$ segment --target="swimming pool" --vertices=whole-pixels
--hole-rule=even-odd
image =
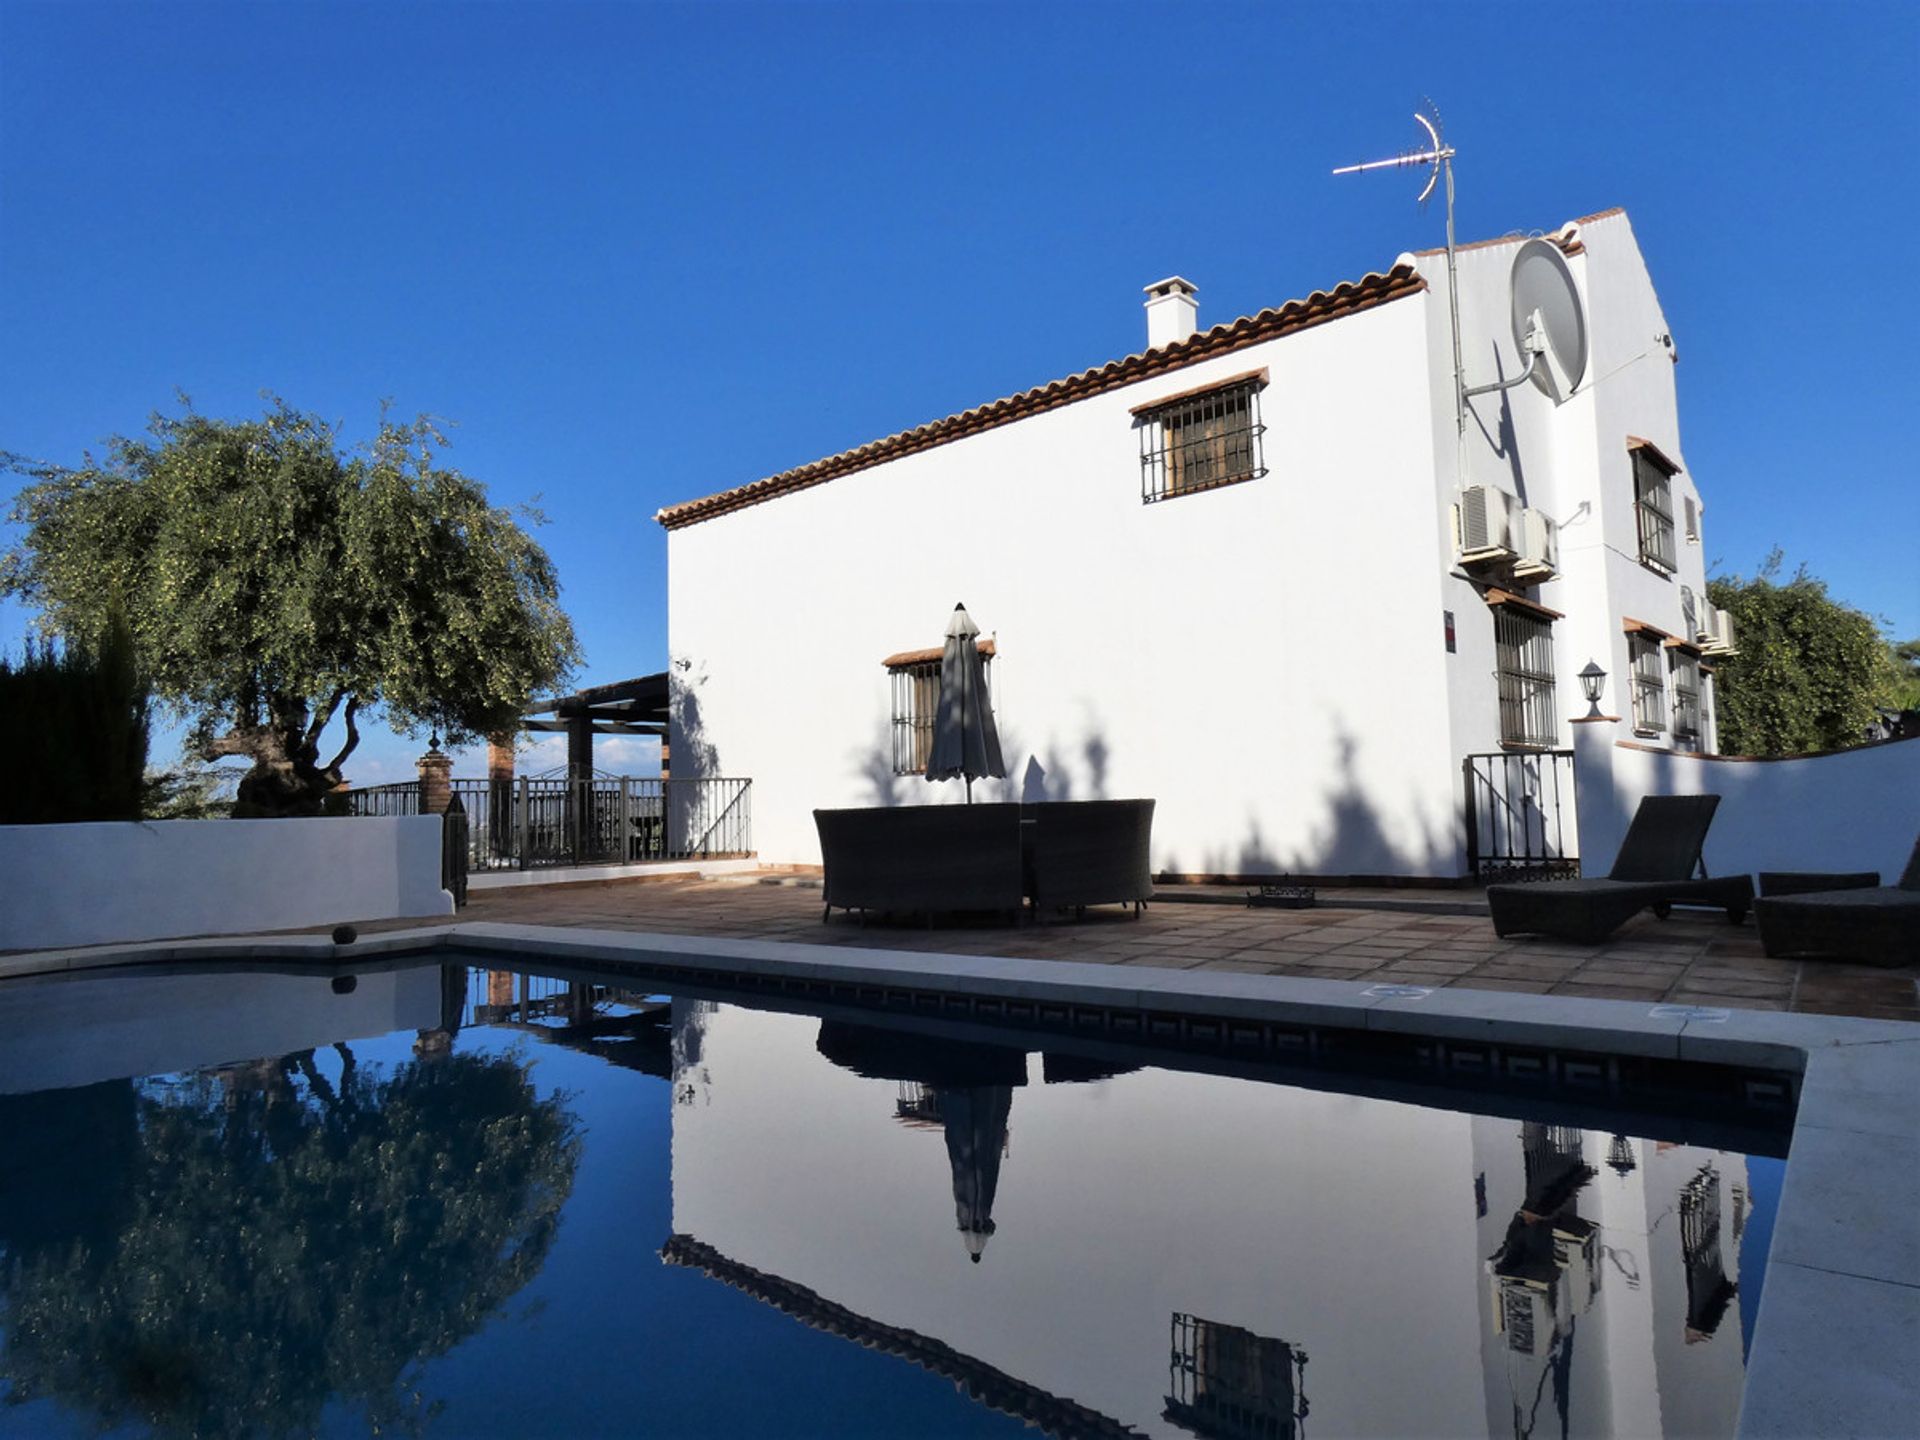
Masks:
[[[1312,1056],[1238,1055],[1191,1035],[1133,1042],[791,997],[739,997],[684,984],[671,999],[628,977],[543,974],[493,958],[488,964],[395,965],[342,976],[245,972],[99,975],[0,989],[1,1433],[422,1434],[997,1435],[1038,1428],[1062,1435],[1732,1434],[1791,1116],[1763,1105],[1623,1103],[1621,1096],[1397,1070],[1391,1055],[1356,1070]]]

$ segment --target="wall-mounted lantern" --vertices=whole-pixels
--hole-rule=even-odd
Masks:
[[[1602,718],[1599,703],[1604,690],[1607,674],[1595,661],[1591,660],[1578,675],[1584,695],[1591,705],[1586,719]]]

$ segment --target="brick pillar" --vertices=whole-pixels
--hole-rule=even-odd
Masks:
[[[451,759],[434,746],[416,760],[421,788],[421,810],[423,814],[442,814],[447,810],[451,795],[450,779]]]
[[[660,753],[660,774],[663,779],[670,778],[670,749],[668,739],[663,736],[661,740]]]
[[[511,856],[514,826],[514,784],[516,767],[515,748],[516,732],[508,731],[488,737],[487,770],[489,782],[486,812],[489,850],[494,857]]]
[[[487,770],[489,780],[497,782],[511,782],[515,779],[516,767],[514,740],[516,736],[511,732],[488,737]]]

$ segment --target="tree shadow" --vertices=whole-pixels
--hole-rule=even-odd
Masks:
[[[1319,877],[1395,881],[1411,878],[1457,879],[1457,846],[1452,816],[1438,826],[1429,816],[1413,819],[1419,836],[1410,844],[1392,839],[1379,804],[1363,787],[1358,774],[1359,739],[1344,727],[1336,728],[1334,782],[1320,798],[1324,817],[1307,829],[1307,839],[1288,853],[1271,841],[1255,814],[1246,815],[1244,832],[1238,841],[1202,853],[1203,877],[1223,884]],[[1171,854],[1163,874],[1177,874]]]
[[[1198,847],[1196,869],[1182,863],[1182,853],[1155,836],[1156,875],[1197,876],[1223,884],[1301,877],[1350,877],[1361,880],[1460,879],[1464,847],[1462,819],[1456,808],[1443,815],[1394,815],[1361,782],[1359,759],[1363,738],[1343,726],[1334,733],[1334,760],[1316,804],[1320,814],[1300,832],[1306,837],[1289,846],[1269,834],[1254,806],[1247,806],[1236,838]],[[1109,798],[1114,753],[1110,737],[1091,716],[1077,740],[1030,746],[1018,725],[1000,724],[1000,738],[1010,774],[1004,778],[975,781],[975,802],[1047,803]],[[893,772],[891,719],[880,721],[873,739],[849,752],[849,765],[863,803],[879,807],[960,802],[958,781],[950,787]],[[1173,796],[1157,795],[1164,809]]]
[[[700,693],[708,681],[704,667],[697,669],[689,658],[674,657],[669,674],[669,727],[670,763],[673,779],[697,779],[717,776],[721,773],[719,755],[709,736],[702,712]]]

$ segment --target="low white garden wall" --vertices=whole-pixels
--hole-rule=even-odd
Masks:
[[[338,922],[447,915],[455,910],[451,895],[440,885],[441,819],[426,817],[128,822],[0,827],[0,950],[63,947],[310,927]]]
[[[1623,729],[1617,722],[1595,721],[1574,724],[1575,772],[1582,873],[1602,877],[1610,868],[1640,798],[1651,795],[1718,793],[1722,797],[1703,851],[1708,874],[1717,876],[1773,870],[1878,871],[1884,884],[1895,883],[1920,833],[1920,740],[1897,741],[1826,754],[1776,759],[1700,756],[1620,742]]]

